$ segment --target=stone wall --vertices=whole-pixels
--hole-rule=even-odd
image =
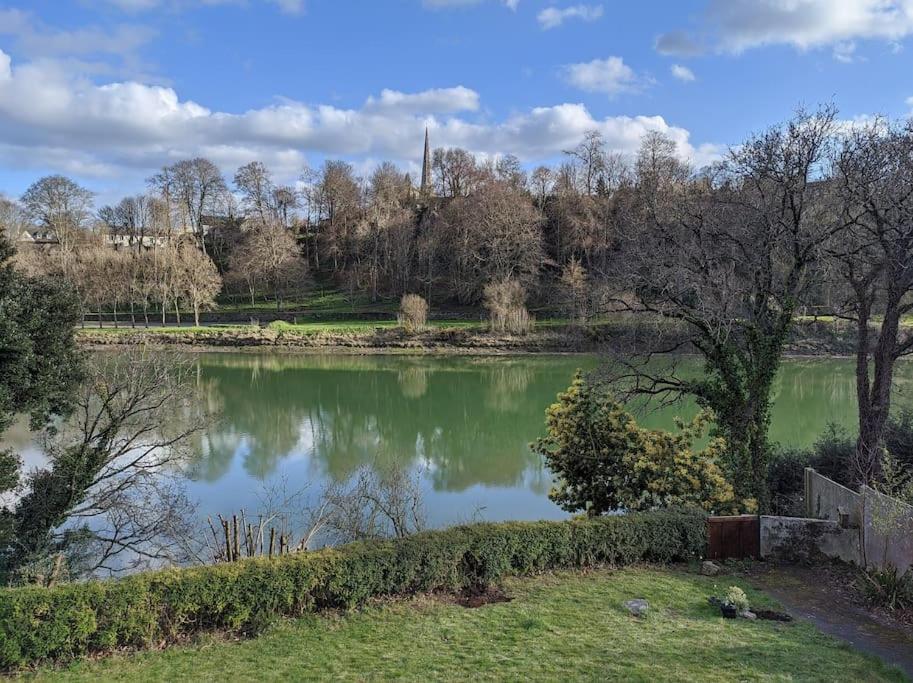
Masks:
[[[791,562],[815,560],[822,555],[859,565],[863,564],[859,528],[844,528],[836,521],[825,519],[818,519],[772,516],[760,516],[760,554],[762,559],[778,559]]]
[[[803,545],[814,546],[824,555],[844,560],[868,568],[896,567],[902,575],[913,567],[913,507],[864,485],[857,493],[807,468],[805,472],[805,482],[807,518],[761,517],[761,557],[782,557],[786,551],[792,551]]]

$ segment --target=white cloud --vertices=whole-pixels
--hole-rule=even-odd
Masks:
[[[697,79],[696,78],[692,70],[685,66],[677,64],[673,64],[670,69],[673,76],[677,79],[684,82],[691,82]]]
[[[895,42],[913,33],[913,0],[710,0],[704,13],[700,33],[719,51],[737,54],[749,49],[768,45],[785,44],[803,50],[840,43],[848,44],[855,39],[875,39]],[[703,41],[698,37],[680,30],[661,35],[657,40],[656,49],[665,54],[693,54]]]
[[[646,80],[638,76],[631,67],[625,64],[621,57],[611,56],[606,59],[596,59],[589,62],[566,65],[563,69],[566,80],[573,85],[585,91],[602,93],[612,96],[626,92],[638,92],[645,86]]]
[[[682,155],[702,165],[720,152],[713,145],[692,146],[688,130],[670,125],[661,116],[613,116],[596,119],[583,104],[568,103],[539,107],[494,122],[472,113],[481,110],[478,93],[462,86],[407,93],[387,89],[355,109],[287,100],[241,113],[218,111],[179,97],[174,89],[131,81],[96,84],[45,61],[18,63],[0,50],[0,163],[9,168],[31,168],[105,178],[112,183],[139,182],[163,163],[198,155],[210,157],[228,171],[256,158],[268,164],[279,177],[294,178],[307,160],[331,156],[357,161],[386,158],[408,166],[420,157],[424,127],[429,126],[434,146],[460,146],[480,154],[513,153],[528,162],[547,160],[576,145],[588,130],[600,130],[612,150],[633,154],[646,131],[660,130],[678,142]]]
[[[476,111],[479,107],[479,95],[474,91],[462,86],[452,88],[434,89],[409,94],[387,89],[383,90],[378,98],[369,97],[366,103],[365,110],[407,113],[453,113],[463,111]]]
[[[587,22],[592,22],[597,20],[603,16],[604,9],[602,5],[577,5],[564,8],[551,7],[541,10],[537,16],[537,20],[544,31],[561,26],[567,19],[578,19]]]
[[[81,57],[95,55],[109,55],[126,56],[131,55],[154,38],[156,34],[154,30],[144,26],[132,25],[120,25],[109,31],[96,27],[88,27],[72,30],[66,30],[49,27],[29,13],[16,9],[0,9],[0,35],[12,37],[21,52],[31,57]]]
[[[844,63],[851,63],[860,59],[856,54],[856,43],[852,41],[844,41],[834,45],[832,53],[834,59]]]

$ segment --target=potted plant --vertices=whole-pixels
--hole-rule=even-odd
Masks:
[[[735,619],[738,615],[738,610],[736,606],[728,602],[722,602],[720,605],[721,612],[723,617],[729,619]]]
[[[724,618],[734,619],[749,609],[749,602],[747,596],[742,589],[736,586],[731,586],[728,590],[724,598],[712,597],[708,601],[713,605],[718,606]]]
[[[727,592],[724,604],[728,609],[723,609],[723,616],[726,618],[733,618],[748,611],[750,606],[747,596],[743,590],[737,586],[731,586]]]

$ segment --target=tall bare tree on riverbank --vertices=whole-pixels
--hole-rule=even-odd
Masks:
[[[854,128],[845,137],[836,158],[834,184],[841,201],[842,217],[848,227],[830,247],[830,255],[845,286],[846,297],[837,314],[854,321],[857,333],[856,375],[859,430],[854,468],[860,480],[867,483],[878,475],[885,429],[890,413],[894,368],[898,359],[913,352],[913,336],[902,329],[902,319],[913,310],[913,122],[898,126],[878,120],[872,124]]]
[[[653,352],[690,348],[703,355],[705,370],[702,376],[682,376],[671,363],[658,368],[646,362],[621,361],[612,378],[626,381],[629,392],[667,400],[692,395],[701,405],[712,409],[730,448],[730,475],[741,497],[754,497],[763,511],[767,506],[766,476],[770,452],[768,437],[772,387],[810,268],[822,255],[822,249],[836,229],[828,197],[828,185],[814,182],[828,156],[834,125],[834,111],[826,108],[813,113],[800,112],[792,120],[753,137],[732,152],[711,177],[679,182],[685,175],[673,155],[654,139],[638,166],[638,186],[626,227],[618,273],[618,291],[630,291],[635,297],[617,302],[632,311],[669,320],[676,337],[655,337],[640,358],[649,362]]]

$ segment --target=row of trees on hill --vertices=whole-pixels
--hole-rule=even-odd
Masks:
[[[620,228],[619,202],[657,172],[688,177],[689,169],[677,159],[674,143],[660,135],[650,134],[633,166],[609,151],[600,135],[594,131],[555,168],[540,166],[528,174],[512,155],[484,162],[461,149],[436,150],[433,156],[435,193],[421,197],[406,173],[386,161],[366,177],[358,177],[349,163],[329,160],[319,169],[306,171],[295,187],[278,184],[264,165],[256,161],[239,168],[230,184],[215,164],[205,159],[184,160],[166,167],[149,179],[148,192],[94,210],[92,193],[66,177],[54,176],[40,179],[16,202],[3,200],[0,219],[14,238],[30,225],[40,228],[58,244],[57,268],[67,273],[90,234],[105,234],[123,248],[150,249],[165,239],[186,238],[213,260],[229,292],[255,300],[265,296],[278,302],[308,287],[310,272],[373,298],[419,292],[434,304],[480,305],[486,284],[507,279],[518,281],[535,304],[554,305],[571,298],[581,314],[593,303],[581,296],[583,280],[608,273]]]

